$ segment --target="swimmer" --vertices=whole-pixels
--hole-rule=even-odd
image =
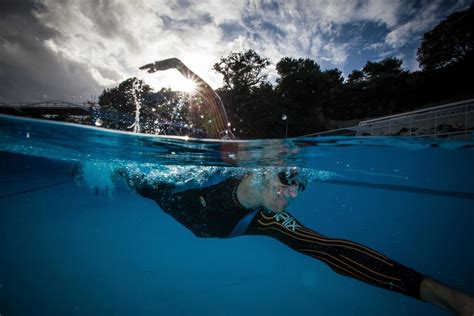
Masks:
[[[334,271],[344,276],[353,278],[374,286],[397,292],[450,310],[464,316],[472,316],[474,312],[474,298],[439,282],[403,265],[368,247],[348,240],[328,237],[321,234],[297,221],[294,216],[285,210],[289,203],[298,196],[299,192],[305,190],[306,184],[295,168],[277,173],[267,171],[262,174],[250,173],[239,179],[230,178],[220,183],[206,187],[191,189],[177,192],[175,186],[163,183],[150,185],[143,174],[134,174],[120,173],[137,193],[156,202],[160,208],[192,232],[195,236],[203,238],[231,238],[250,235],[271,237],[300,253],[324,262]]]
[[[474,297],[441,283],[393,260],[382,254],[368,247],[352,241],[325,236],[297,221],[286,209],[290,202],[298,196],[299,192],[305,190],[306,185],[297,168],[288,168],[276,173],[268,170],[260,173],[252,172],[238,179],[230,178],[218,184],[181,191],[173,185],[165,183],[149,183],[144,174],[130,174],[123,170],[118,172],[137,193],[156,202],[160,208],[192,232],[195,236],[203,238],[231,238],[250,235],[271,237],[300,253],[324,262],[336,273],[359,280],[368,284],[396,292],[445,308],[463,316],[474,316]],[[228,130],[227,117],[220,99],[211,87],[175,57],[146,65],[140,68],[153,72],[166,69],[175,68],[188,78],[198,83],[198,91],[204,96],[208,107],[212,108],[217,119],[210,137],[235,139],[234,135]]]

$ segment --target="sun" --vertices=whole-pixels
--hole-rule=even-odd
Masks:
[[[174,71],[167,71],[159,72],[155,73],[146,77],[146,81],[155,91],[159,91],[163,88],[169,88],[174,91],[179,91],[191,94],[197,90],[197,83],[194,81],[183,76],[175,70]]]
[[[196,83],[192,80],[185,78],[181,78],[180,80],[174,83],[174,89],[176,90],[185,92],[190,93],[196,90]]]

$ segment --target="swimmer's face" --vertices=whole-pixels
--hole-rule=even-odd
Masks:
[[[262,206],[269,210],[273,212],[279,213],[285,210],[289,203],[298,196],[298,185],[285,185],[281,183],[277,175],[271,174],[265,176],[263,187]]]

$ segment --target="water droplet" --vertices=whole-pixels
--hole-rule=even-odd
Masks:
[[[173,151],[172,150],[171,155],[175,155],[177,154]]]
[[[281,117],[282,120],[287,120],[287,115],[285,114],[284,113]]]
[[[235,160],[236,158],[235,154],[231,153],[228,155],[229,158]]]
[[[100,127],[104,124],[103,123],[102,119],[98,118],[97,120],[96,118],[95,125],[95,126]]]
[[[231,124],[230,121],[229,123],[228,121],[227,126],[229,126],[230,128]]]
[[[28,131],[26,134],[26,138],[30,138],[30,135]]]

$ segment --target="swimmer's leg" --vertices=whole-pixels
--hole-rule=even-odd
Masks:
[[[275,238],[297,251],[322,261],[329,265],[331,269],[340,274],[360,280],[369,284],[397,292],[453,311],[460,315],[474,315],[474,297],[442,284],[415,271],[363,245],[346,240],[329,238],[305,227],[294,219],[288,212],[277,214],[260,211],[254,218],[247,230],[246,235],[264,235]]]
[[[347,240],[337,239],[326,237],[304,226],[298,222],[287,212],[277,214],[260,211],[254,218],[247,231],[246,235],[264,235],[275,238],[297,251],[322,261],[328,265],[331,269],[340,274],[357,279],[370,284],[420,299],[420,284],[424,276],[414,270],[404,266],[377,252],[367,247]]]

